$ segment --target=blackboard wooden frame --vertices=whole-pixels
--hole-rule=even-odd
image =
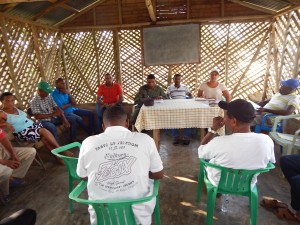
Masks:
[[[186,25],[163,26],[142,28],[142,43],[143,65],[147,66],[162,65],[187,64],[185,63],[200,63],[200,37],[199,24],[184,24]]]

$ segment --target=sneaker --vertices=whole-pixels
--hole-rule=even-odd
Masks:
[[[190,140],[183,140],[182,144],[187,146],[188,145],[190,144]]]
[[[9,186],[11,187],[15,187],[20,186],[26,183],[25,182],[25,181],[19,178],[12,178],[10,181]]]
[[[9,195],[1,195],[0,193],[0,205],[4,205],[10,201],[11,199]]]
[[[172,145],[178,145],[179,143],[179,138],[177,136],[176,138],[174,138],[172,143],[174,144]]]

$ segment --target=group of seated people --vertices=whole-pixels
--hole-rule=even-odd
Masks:
[[[163,165],[153,139],[147,134],[132,132],[128,129],[129,120],[125,111],[121,106],[123,98],[121,85],[113,82],[111,74],[105,74],[105,84],[100,85],[97,94],[97,101],[101,106],[101,113],[103,132],[99,135],[92,135],[83,141],[78,160],[77,173],[80,177],[89,179],[88,188],[89,199],[103,200],[108,199],[123,199],[143,197],[150,193],[153,186],[153,179],[163,179]],[[215,68],[210,72],[210,80],[199,86],[198,97],[213,98],[219,100],[218,106],[224,110],[224,117],[218,117],[214,118],[211,128],[202,141],[198,150],[198,157],[208,159],[213,163],[223,166],[234,168],[253,169],[263,168],[270,162],[275,163],[274,145],[270,137],[264,134],[256,134],[251,132],[251,127],[260,116],[250,103],[242,99],[232,100],[226,86],[217,81],[219,73]],[[30,103],[32,113],[39,122],[35,122],[28,118],[25,113],[16,108],[14,104],[16,98],[10,93],[3,93],[0,98],[3,106],[1,116],[2,121],[1,125],[14,132],[15,137],[20,140],[33,141],[40,138],[49,150],[59,146],[55,128],[52,124],[63,123],[67,128],[71,125],[71,141],[75,134],[72,128],[77,123],[90,135],[96,131],[91,122],[89,127],[83,123],[81,116],[90,116],[89,111],[74,108],[75,100],[67,89],[64,79],[60,78],[56,80],[56,88],[53,93],[49,83],[43,81],[38,84],[37,94]],[[0,140],[3,146],[2,155],[6,152],[6,156],[0,156],[0,177],[6,174],[6,183],[0,182],[0,189],[7,198],[8,183],[11,178],[16,179],[24,177],[35,155],[35,149],[25,150],[26,154],[12,147],[1,128],[0,133]],[[137,115],[139,110],[147,98],[161,99],[159,98],[184,99],[192,96],[187,87],[180,83],[182,75],[176,74],[173,78],[174,84],[169,86],[166,93],[156,84],[154,75],[150,74],[147,78],[147,84],[141,87],[135,97],[136,110],[133,114],[133,120]],[[274,95],[266,104],[259,108],[257,112],[269,112],[282,115],[290,114],[299,108],[296,92],[299,82],[295,78],[281,82],[281,87],[278,94]],[[287,208],[285,212],[292,213],[294,219],[300,220],[299,169],[300,159],[290,157],[289,160],[281,160],[284,172],[291,186],[291,193],[293,213]],[[152,212],[155,206],[155,200],[132,207],[138,224],[150,225]],[[216,184],[220,175],[217,171],[208,171],[210,179]],[[216,136],[216,131],[225,125],[229,135],[223,136]],[[178,130],[173,130],[174,144],[178,144],[180,139]],[[183,144],[187,145],[189,130],[184,128]],[[96,222],[95,214],[92,208],[89,209],[92,225]],[[118,165],[124,166],[124,170],[118,170]],[[71,151],[66,153],[68,157],[72,155]],[[225,101],[221,100],[223,95]]]

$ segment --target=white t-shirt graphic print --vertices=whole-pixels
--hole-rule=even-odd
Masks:
[[[147,135],[138,133],[134,133],[123,127],[117,126],[106,128],[104,133],[87,138],[83,143],[80,152],[78,164],[77,168],[77,172],[80,177],[88,177],[88,188],[89,199],[96,200],[118,200],[138,198],[146,196],[152,193],[153,181],[149,179],[149,171],[156,172],[163,170],[162,162],[158,153],[153,139]],[[146,204],[135,206],[134,210],[137,221],[142,224],[151,224],[151,215],[155,205],[155,201]],[[90,209],[91,219],[91,224],[95,223],[94,211]]]

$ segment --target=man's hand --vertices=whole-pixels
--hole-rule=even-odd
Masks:
[[[14,128],[11,124],[7,123],[6,125],[9,131],[14,132],[15,129]]]
[[[260,115],[262,112],[266,112],[266,109],[264,108],[258,108],[257,111]]]
[[[11,168],[11,169],[15,169],[19,167],[21,163],[17,161],[11,160],[5,160],[4,165],[5,165]]]
[[[68,89],[64,88],[65,89],[62,89],[59,91],[65,94],[70,94],[70,91]]]
[[[67,119],[63,119],[63,124],[66,128],[70,128],[71,125],[70,124],[68,120]]]
[[[212,128],[212,130],[216,131],[222,127],[223,127],[225,123],[224,122],[224,118],[219,116],[214,118],[213,119],[213,124],[211,128]]]
[[[19,157],[15,154],[11,155],[11,160],[15,161],[20,162],[20,161]]]
[[[162,99],[162,96],[158,96],[153,99],[158,100]]]

